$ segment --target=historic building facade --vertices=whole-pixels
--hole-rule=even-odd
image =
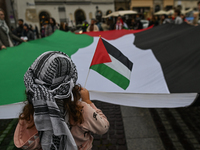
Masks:
[[[173,8],[174,6],[174,0],[131,0],[131,4],[130,8],[133,10],[135,10],[141,13],[149,12],[153,13],[158,11],[161,10],[167,9],[168,10]]]
[[[114,0],[115,7],[115,11],[122,10],[130,10],[130,4],[131,0]]]
[[[90,18],[97,18],[100,20],[102,16],[114,11],[123,10],[136,10],[137,12],[147,14],[146,16],[151,15],[155,12],[162,10],[169,10],[175,7],[177,7],[183,10],[187,10],[189,8],[197,9],[197,4],[198,0],[0,0],[0,8],[4,8],[6,16],[6,20],[9,26],[15,27],[18,19],[23,19],[26,23],[39,26],[44,22],[48,22],[48,17],[54,17],[57,23],[64,22],[68,22],[70,26],[76,25],[80,25],[85,19],[90,23]]]
[[[186,10],[190,8],[194,9],[195,11],[197,8],[197,4],[198,0],[131,0],[130,4],[130,8],[131,10],[135,10],[140,13],[148,13],[150,15],[160,10],[170,10],[174,8],[178,8],[182,10]]]
[[[194,8],[192,9],[197,10],[197,2],[200,0],[174,0],[174,6],[181,8],[181,10],[186,10],[190,8]]]
[[[107,14],[109,12],[113,12],[114,10],[114,0],[22,0],[14,0],[14,9],[17,15],[16,14],[16,19],[20,18],[24,19],[24,21],[31,24],[40,25],[44,22],[48,22],[48,17],[53,17],[56,21],[57,23],[64,22],[68,22],[70,26],[76,25],[80,25],[86,19],[89,23],[92,18],[96,18],[101,19],[102,16]]]

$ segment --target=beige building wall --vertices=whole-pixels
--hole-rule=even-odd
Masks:
[[[36,25],[39,26],[39,19],[37,13],[35,4],[34,0],[15,0],[14,3],[14,10],[16,17],[16,19],[23,19],[24,21],[24,23],[30,24],[34,26]]]
[[[127,4],[123,2],[118,3],[120,2],[116,3],[115,4],[115,11],[118,11],[120,8],[124,8],[122,9],[127,10],[127,5],[126,7]]]
[[[177,1],[176,0],[174,4],[176,8],[179,4],[180,5],[182,6],[182,10],[185,10],[187,8],[197,8],[197,3],[198,1],[191,0],[188,0],[184,1],[180,1],[182,2]]]
[[[153,5],[153,0],[131,0],[131,10],[133,6],[134,7],[151,7],[152,9]]]
[[[167,6],[174,6],[174,0],[163,0],[163,8],[165,8]]]

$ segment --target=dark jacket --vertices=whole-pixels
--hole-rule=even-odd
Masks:
[[[27,31],[23,30],[22,35],[22,36],[26,36],[28,39],[28,41],[34,40],[34,33],[30,30]]]
[[[9,42],[7,34],[0,26],[0,50],[3,45],[7,47],[9,47]],[[11,41],[14,40],[20,42],[20,43],[24,41],[13,34],[9,31],[9,34]]]
[[[22,26],[18,26],[15,30],[14,32],[17,37],[18,35],[19,39],[22,35],[23,29],[23,24]]]
[[[45,37],[49,36],[55,32],[55,30],[59,29],[58,28],[56,25],[52,26],[51,24],[48,24],[45,29]]]

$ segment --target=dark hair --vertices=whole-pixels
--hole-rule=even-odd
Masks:
[[[29,25],[25,23],[23,26],[26,26],[29,31],[30,29]]]
[[[22,19],[18,19],[18,21],[24,22],[24,20]]]
[[[78,102],[81,97],[80,93],[79,92],[81,88],[81,86],[79,85],[75,85],[72,91],[74,99],[74,101],[71,101],[71,95],[69,98],[63,99],[64,103],[64,109],[67,110],[67,111],[69,115],[70,124],[75,125],[79,123],[82,124],[84,120],[83,118],[82,111],[83,106],[80,106],[78,103]],[[19,115],[19,119],[29,121],[27,122],[32,122],[33,120],[34,108],[31,102],[28,101],[30,101],[30,97],[27,96],[30,94],[26,94],[27,98],[28,99],[24,102],[27,102],[23,109],[21,114]],[[27,129],[31,128],[35,125],[34,124],[30,126]],[[58,100],[59,101],[57,98],[56,101]]]
[[[46,25],[48,24],[44,22],[43,24],[42,22],[42,26]]]
[[[200,1],[198,1],[197,4],[198,6],[200,3]]]
[[[181,12],[178,8],[177,10],[176,8],[175,13],[177,13],[178,16],[180,16]]]
[[[54,27],[56,24],[56,23],[55,19],[51,17],[49,20],[50,23],[50,19],[52,19]]]
[[[168,18],[168,16],[166,14],[162,15],[166,18]]]
[[[0,10],[1,11],[4,13],[5,13],[3,9],[1,7]]]

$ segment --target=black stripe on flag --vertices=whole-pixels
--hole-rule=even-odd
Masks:
[[[115,47],[103,39],[102,40],[104,45],[108,53],[111,55],[123,64],[131,71],[132,71],[133,63],[125,56]]]
[[[154,55],[158,61],[161,65],[162,69],[168,88],[171,93],[200,93],[200,46],[199,42],[200,36],[200,26],[194,27],[185,23],[180,25],[168,24],[163,25],[135,34],[135,39],[134,44],[142,50],[146,50],[151,49]]]

